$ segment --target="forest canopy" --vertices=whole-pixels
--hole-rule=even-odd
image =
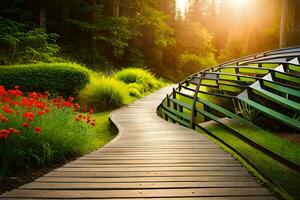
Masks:
[[[43,0],[1,0],[0,5],[0,64],[7,65],[28,63],[68,61],[78,62],[96,70],[109,72],[115,69],[132,66],[145,67],[162,76],[175,80],[179,80],[192,73],[224,61],[249,54],[281,47],[300,45],[300,14],[295,9],[300,6],[299,0]]]

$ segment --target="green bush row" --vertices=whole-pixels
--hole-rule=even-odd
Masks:
[[[42,63],[38,64],[19,65],[5,66],[0,66],[0,85],[2,85],[6,88],[12,88],[16,85],[19,85],[25,92],[34,91],[42,92],[47,91],[55,95],[70,96],[77,95],[80,90],[89,82],[89,75],[90,71],[84,67],[77,64],[71,63]]]
[[[98,75],[93,74],[90,82],[80,93],[80,100],[82,104],[86,104],[88,106],[93,106],[97,112],[102,111],[110,110],[121,106],[130,100],[130,95],[132,99],[133,98],[140,98],[144,95],[156,89],[160,88],[164,85],[162,81],[160,81],[154,77],[151,73],[145,70],[138,68],[127,68],[117,72],[113,77],[96,76]]]

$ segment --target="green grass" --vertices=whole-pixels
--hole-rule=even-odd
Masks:
[[[115,73],[114,78],[123,82],[127,84],[135,84],[134,88],[138,90],[141,94],[153,91],[154,90],[161,88],[164,84],[163,85],[163,81],[159,81],[153,74],[148,71],[144,69],[136,68],[126,68],[124,69],[119,71]],[[138,84],[139,86],[136,85]]]
[[[255,165],[259,170],[263,172],[266,177],[276,183],[276,185],[274,185],[266,179],[260,175],[260,174],[241,158],[222,144],[209,136],[208,137],[214,141],[224,149],[230,153],[235,157],[256,176],[260,179],[265,183],[273,190],[280,194],[282,196],[287,199],[296,199],[300,196],[300,192],[298,188],[300,184],[300,174],[297,172],[281,164],[275,160],[249,145],[230,133],[229,131],[223,129],[221,125],[216,124],[212,124],[207,126],[206,128],[234,148],[253,163],[255,163]],[[265,142],[265,145],[268,146],[274,150],[285,152],[287,157],[292,158],[296,158],[298,153],[294,145],[275,136],[271,136],[271,133],[267,133],[266,131],[261,132],[257,132],[247,128],[243,127],[243,132],[250,137],[255,138],[259,142]],[[280,149],[284,147],[284,151]]]
[[[91,127],[90,130],[94,135],[94,140],[89,144],[89,148],[83,153],[85,153],[89,152],[98,148],[100,148],[106,144],[117,135],[117,131],[115,127],[110,124],[109,117],[110,111],[106,112],[96,113],[94,115],[95,121],[96,119],[97,124],[95,127]]]
[[[249,127],[248,128],[246,124],[241,125],[237,123],[231,123],[230,126],[248,138],[263,146],[268,149],[281,156],[295,163],[300,164],[300,145],[281,138],[278,136],[274,134],[262,129],[254,131]]]
[[[125,83],[122,82],[110,77],[99,76],[96,76],[92,77],[90,82],[80,93],[80,100],[81,104],[86,105],[89,107],[94,107],[95,111],[105,111],[120,107],[121,106],[125,104],[126,100],[127,97],[128,99],[128,89]]]

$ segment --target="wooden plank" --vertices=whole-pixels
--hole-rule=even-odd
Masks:
[[[148,164],[152,163],[163,164],[176,164],[195,163],[220,163],[218,162],[225,163],[237,163],[237,161],[233,159],[229,160],[204,159],[200,160],[185,160],[187,159],[178,160],[172,159],[174,160],[108,160],[98,161],[92,160],[94,161],[84,160],[76,160],[71,163],[75,163],[96,164],[101,164],[103,165],[108,164],[106,165],[115,164]]]
[[[155,200],[277,200],[273,197],[269,196],[254,196],[248,197],[242,196],[244,197],[208,197],[210,198],[204,197],[182,197],[178,198],[174,197],[168,198],[155,198]],[[136,200],[136,198],[110,198],[108,199],[115,200]],[[44,199],[34,198],[35,199],[30,198],[26,198],[26,200],[52,200],[54,199],[42,198]],[[82,198],[82,200],[98,200],[101,198],[90,198],[88,199]],[[24,200],[24,198],[9,198],[9,200]],[[74,199],[62,198],[55,198],[57,199],[72,200]],[[153,198],[143,198],[143,200],[153,200]]]
[[[119,177],[104,178],[106,177],[99,178],[95,177],[90,178],[76,177],[58,177],[44,176],[34,181],[39,182],[55,182],[70,183],[74,182],[79,183],[97,183],[101,182],[108,183],[120,182],[118,183],[126,182],[124,183],[136,182],[140,183],[149,182],[230,182],[234,181],[241,182],[250,182],[254,181],[253,177],[247,176],[237,176],[233,177],[227,176],[200,176],[196,177],[196,176],[174,177]]]
[[[187,157],[181,156],[166,156],[168,157],[162,156],[150,156],[152,157],[146,156],[124,156],[120,155],[118,156],[114,156],[88,157],[82,157],[76,160],[87,160],[91,161],[96,160],[94,161],[109,160],[168,160],[172,159],[196,160],[232,160],[233,158],[229,156],[219,157],[221,156],[185,156]]]
[[[183,176],[249,176],[248,172],[242,171],[175,171],[177,172],[171,171],[155,171],[139,172],[117,171],[111,172],[113,171],[107,172],[106,171],[100,172],[89,172],[91,171],[83,172],[61,172],[53,171],[44,176],[63,177],[146,177],[157,176],[161,177],[166,176],[176,176],[174,177]]]
[[[212,171],[210,170],[219,171],[245,171],[245,169],[240,167],[241,166],[233,167],[227,167],[221,166],[217,167],[213,166],[201,167],[175,167],[171,166],[165,167],[154,167],[150,166],[148,167],[142,166],[144,167],[131,167],[125,168],[127,167],[109,168],[104,168],[94,167],[90,168],[88,167],[82,168],[66,167],[62,167],[58,169],[57,169],[53,171],[62,172],[90,172],[107,171],[114,172],[119,171],[128,172],[139,171],[137,172],[145,171],[149,172],[150,171]]]
[[[211,163],[203,163],[197,164],[193,163],[181,164],[134,164],[128,165],[130,164],[124,164],[120,165],[120,164],[111,165],[107,165],[85,164],[84,163],[82,164],[71,163],[64,165],[63,168],[107,168],[138,168],[157,167],[221,167],[225,168],[230,167],[239,167],[242,165],[238,163],[233,164],[219,163],[209,164]]]
[[[60,190],[64,189],[65,190],[74,189],[78,190],[93,189],[144,189],[151,188],[149,189],[183,188],[242,188],[261,187],[257,183],[253,182],[239,182],[234,182],[179,182],[156,182],[134,183],[61,183],[33,182],[20,187],[22,189],[43,189]]]
[[[131,197],[140,198],[149,197],[153,198],[160,197],[214,197],[221,196],[225,197],[230,196],[270,196],[270,193],[264,188],[196,188],[194,189],[157,189],[135,190],[76,190],[78,191],[70,190],[27,190],[17,189],[11,192],[6,193],[1,196],[3,198],[9,197],[13,197],[36,198],[61,198],[62,196],[66,198],[122,198]]]

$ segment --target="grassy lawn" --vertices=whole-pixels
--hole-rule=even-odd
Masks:
[[[110,121],[109,120],[109,116],[110,112],[102,112],[100,113],[95,113],[94,115],[95,119],[98,123],[95,127],[91,127],[90,130],[92,132],[95,134],[95,138],[90,145],[91,148],[86,152],[90,151],[100,148],[106,144],[111,140],[117,135],[117,131],[115,127],[111,125]]]
[[[283,157],[295,163],[300,164],[300,145],[281,138],[278,136],[265,130],[261,129],[254,131],[251,128],[244,124],[243,125],[236,123],[232,122],[230,122],[230,127],[231,127],[239,132],[243,135],[261,145],[266,148]]]
[[[259,179],[266,183],[269,188],[278,193],[282,196],[287,199],[297,199],[300,195],[299,187],[300,183],[300,174],[297,172],[285,166],[244,142],[226,130],[224,130],[222,126],[215,123],[207,126],[206,128],[234,148],[253,163],[255,163],[255,166],[270,180],[277,184],[275,185],[271,183],[265,179],[254,169],[241,158],[229,149],[224,145],[213,138],[207,135],[211,139],[224,149],[233,155],[237,159],[247,168]],[[238,127],[239,131],[240,131],[248,137],[278,153],[285,156],[285,157],[299,163],[299,145],[286,141],[266,131],[259,131],[257,132],[247,128],[248,127]]]

